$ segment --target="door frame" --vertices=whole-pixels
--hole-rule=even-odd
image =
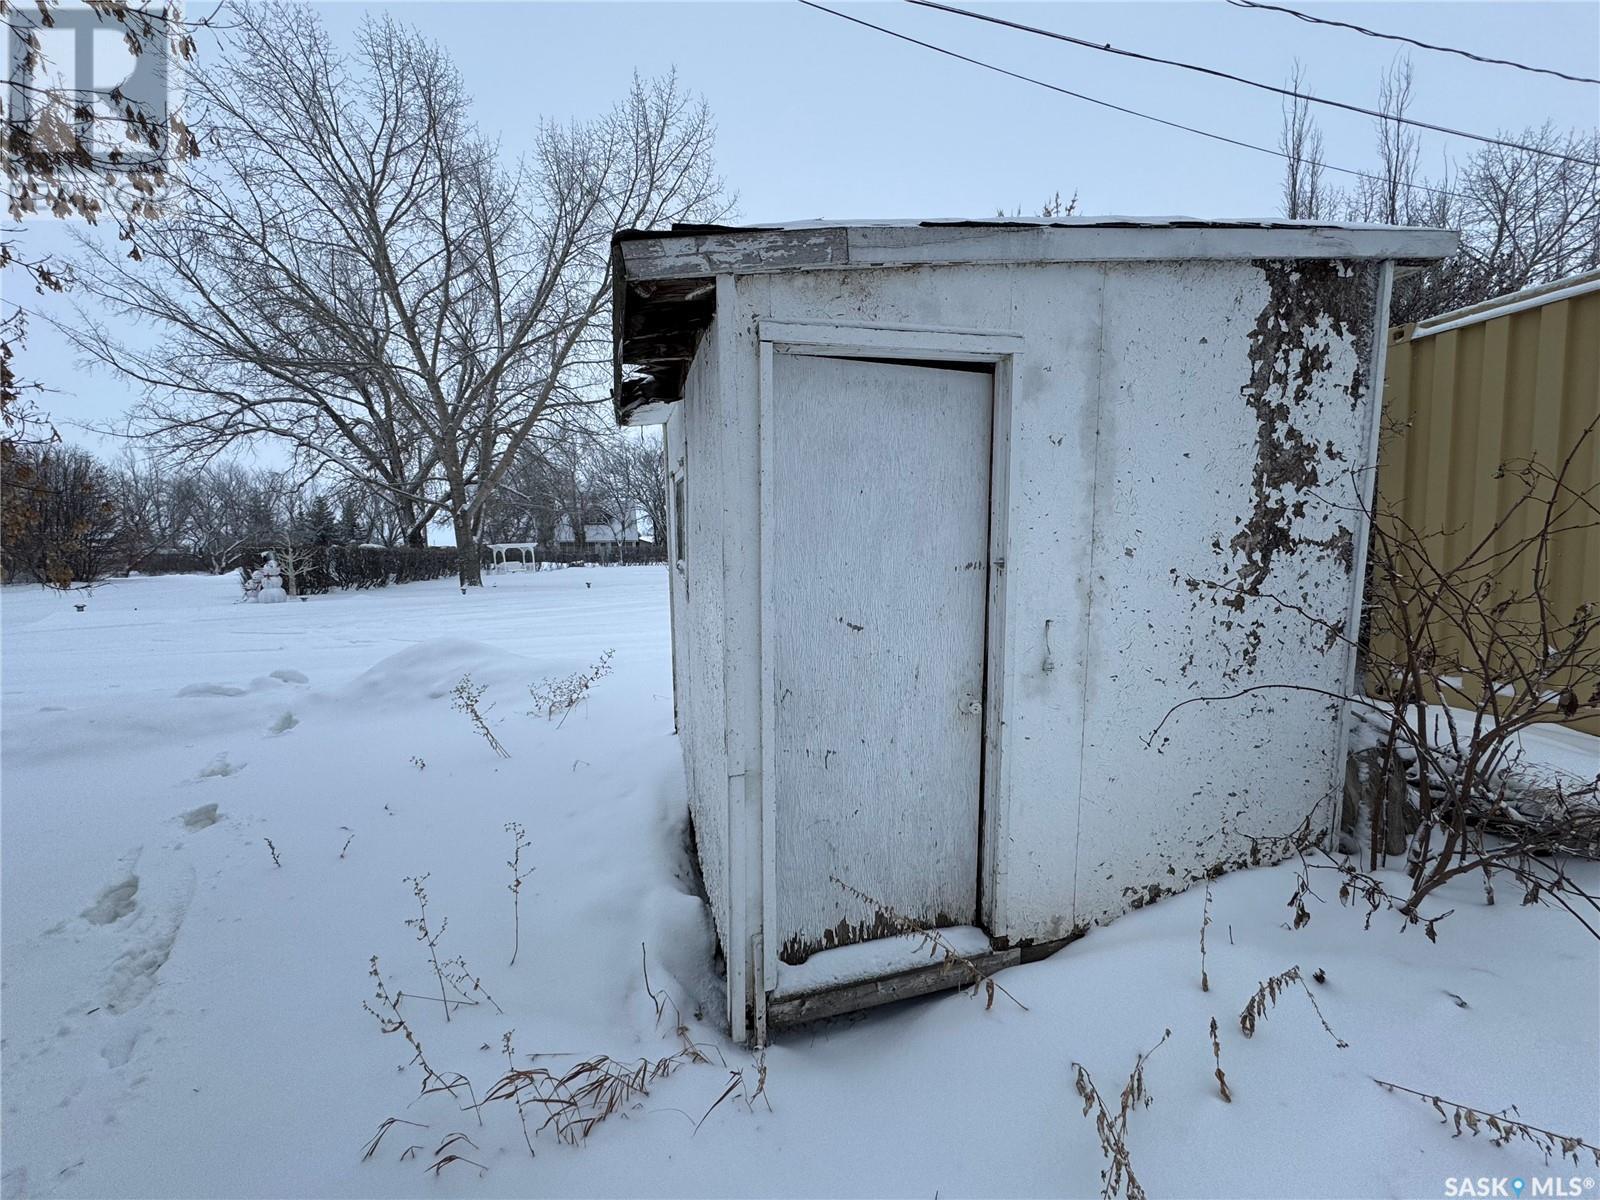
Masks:
[[[758,412],[759,448],[761,772],[761,868],[746,897],[749,930],[760,930],[760,949],[753,957],[756,971],[755,1012],[758,1038],[764,1041],[767,982],[776,978],[778,943],[775,927],[775,754],[776,698],[773,687],[775,598],[768,584],[773,577],[774,479],[773,365],[776,355],[786,353],[839,358],[894,358],[928,363],[974,363],[992,366],[991,429],[989,476],[989,561],[984,650],[984,713],[979,805],[978,921],[986,928],[993,928],[1000,798],[1007,794],[1003,747],[1004,707],[1011,657],[1007,652],[1006,560],[1008,536],[1014,382],[1026,342],[1022,335],[1013,331],[881,324],[864,325],[763,319],[758,322],[759,354]]]

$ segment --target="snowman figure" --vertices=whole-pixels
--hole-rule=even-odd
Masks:
[[[245,602],[257,602],[263,586],[264,576],[262,570],[258,566],[243,583],[244,597]]]
[[[259,603],[277,603],[286,602],[287,596],[283,586],[280,568],[273,557],[269,555],[265,564],[261,569],[262,579],[262,587],[259,596]]]

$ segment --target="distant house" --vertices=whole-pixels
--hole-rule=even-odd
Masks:
[[[585,544],[598,545],[620,542],[630,544],[652,540],[649,518],[641,509],[635,508],[631,513],[614,516],[602,510],[591,510],[585,514],[583,527]],[[554,533],[556,542],[561,545],[573,545],[576,541],[570,517],[562,516],[557,522]]]

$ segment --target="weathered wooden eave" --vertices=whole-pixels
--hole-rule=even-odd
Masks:
[[[1432,263],[1455,252],[1459,236],[1454,231],[1391,226],[1322,224],[1311,222],[1108,217],[1041,222],[1007,221],[945,221],[854,223],[803,223],[762,227],[678,226],[666,231],[626,230],[615,235],[612,248],[616,341],[616,416],[620,425],[662,421],[668,405],[681,398],[683,382],[700,337],[714,315],[714,277],[805,270],[976,264],[1265,259],[1378,260],[1405,266]]]

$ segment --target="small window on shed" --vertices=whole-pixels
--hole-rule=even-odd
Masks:
[[[685,570],[686,559],[685,512],[685,482],[684,475],[680,473],[674,477],[674,528],[675,560],[677,568],[681,571]]]

